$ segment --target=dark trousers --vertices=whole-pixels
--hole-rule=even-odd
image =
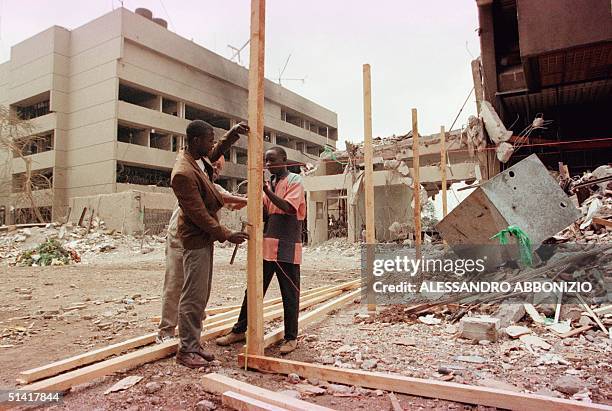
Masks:
[[[263,278],[264,296],[275,273],[278,280],[282,298],[284,313],[284,318],[285,340],[297,340],[298,328],[299,303],[300,291],[300,265],[288,263],[263,260]],[[240,312],[238,321],[233,327],[232,332],[237,333],[244,333],[247,329],[247,295],[245,290],[245,295]]]

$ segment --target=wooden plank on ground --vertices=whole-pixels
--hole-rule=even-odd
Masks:
[[[178,341],[174,340],[148,347],[78,369],[50,378],[21,387],[19,391],[39,391],[43,392],[56,391],[65,391],[78,384],[89,382],[97,378],[111,374],[117,371],[128,369],[164,358],[175,353]],[[225,334],[231,329],[232,325],[225,325],[203,332],[201,338],[203,342]]]
[[[29,370],[23,371],[19,374],[18,382],[24,384],[50,377],[73,369],[100,361],[113,355],[121,354],[126,351],[153,343],[158,333],[150,333],[145,335],[114,344],[71,357]],[[342,293],[344,289],[351,289],[357,286],[360,280],[356,280],[350,282],[331,287],[330,291],[326,290],[321,290],[306,296],[300,303],[300,309],[304,309],[334,297]],[[233,317],[218,319],[214,317],[209,317],[203,324],[204,328],[203,332],[209,329],[225,325],[232,325],[238,318],[237,311]],[[282,307],[277,307],[266,312],[265,319],[270,320],[282,317],[283,311]]]
[[[596,323],[603,332],[607,335],[608,335],[608,331],[607,329],[601,321],[599,317],[590,307],[582,297],[580,294],[576,294],[577,297],[585,310],[589,315]]]
[[[219,374],[214,373],[203,376],[203,388],[208,392],[222,396],[225,391],[232,391],[241,394],[293,411],[328,411],[331,409],[319,405],[301,400],[265,389],[234,379]]]
[[[580,334],[583,332],[590,330],[594,326],[590,325],[587,325],[580,327],[559,335],[559,337],[563,338],[567,338],[575,336]]]
[[[285,411],[288,409],[271,404],[259,400],[233,391],[227,391],[222,394],[222,404],[235,410],[240,411]]]
[[[264,65],[265,43],[265,0],[251,0],[250,51],[250,60],[248,84],[248,124],[250,128],[248,142],[248,202],[247,207],[249,234],[247,258],[247,313],[248,317],[247,338],[247,352],[254,354],[262,354],[264,349],[263,344],[263,208],[262,200],[263,186],[263,177],[264,97]]]
[[[588,410],[605,410],[612,411],[612,407],[600,404],[596,404],[504,390],[435,380],[422,379],[391,374],[387,374],[356,370],[350,370],[315,364],[262,356],[248,356],[248,367],[264,372],[273,372],[281,374],[295,373],[304,378],[315,378],[331,382],[384,390],[400,393],[419,396],[507,409],[526,411],[565,411]],[[244,366],[245,359],[242,353],[239,357],[239,363]]]
[[[592,219],[592,223],[603,226],[608,227],[612,227],[612,221],[608,220],[598,217],[593,217]]]
[[[299,317],[298,323],[300,329],[311,323],[324,316],[328,313],[352,301],[362,291],[359,289],[353,291],[338,298],[330,301],[323,305]],[[284,326],[280,326],[264,336],[264,347],[267,347],[281,340],[284,335]]]

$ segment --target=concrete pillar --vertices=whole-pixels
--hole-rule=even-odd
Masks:
[[[276,132],[272,131],[270,131],[270,143],[274,145],[276,145]]]
[[[179,101],[178,104],[178,117],[184,119],[185,117],[185,103],[181,101]]]
[[[237,162],[237,154],[236,149],[232,147],[230,150],[230,162],[236,164]]]
[[[327,200],[327,192],[323,191],[309,191],[307,194],[307,227],[309,234],[309,244],[317,244],[326,241],[328,238],[328,227]],[[317,218],[317,213],[319,212],[319,218]]]

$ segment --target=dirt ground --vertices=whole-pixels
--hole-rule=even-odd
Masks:
[[[564,357],[568,364],[536,365],[541,352],[529,353],[511,346],[509,340],[483,345],[459,339],[450,324],[425,325],[412,317],[398,323],[389,319],[397,316],[393,308],[381,309],[375,319],[365,317],[363,305],[352,304],[305,330],[299,337],[300,345],[288,358],[316,363],[332,364],[344,368],[362,368],[410,376],[503,388],[571,398],[554,390],[554,379],[564,375],[577,376],[591,400],[612,405],[611,350],[610,339],[596,333],[564,340],[549,333],[539,332],[553,347],[551,351]],[[136,249],[97,253],[79,264],[53,267],[1,267],[3,280],[0,289],[0,368],[0,387],[14,387],[20,371],[155,331],[156,326],[150,319],[159,315],[164,266],[163,244],[159,243],[147,254],[140,254]],[[167,409],[195,409],[198,402],[209,399],[221,410],[220,399],[205,392],[200,379],[206,372],[217,372],[272,390],[295,390],[288,377],[240,370],[236,365],[237,346],[226,349],[209,342],[206,346],[219,360],[206,369],[192,370],[176,365],[172,357],[77,386],[53,409],[132,410]],[[305,250],[302,271],[302,289],[308,289],[359,278],[359,254],[353,250],[336,252],[314,248]],[[232,248],[217,248],[215,252],[215,268],[210,307],[237,304],[241,301],[244,290],[246,252],[241,250],[234,265],[228,265]],[[317,396],[301,397],[306,400],[340,410],[389,410],[391,406],[387,393],[353,388]],[[397,394],[403,409],[487,409],[458,403]],[[135,375],[144,377],[137,385],[125,391],[104,395],[104,391],[122,378]],[[475,363],[457,361],[456,356],[479,356],[484,361]],[[161,388],[153,393],[146,392],[146,383],[158,382]],[[279,296],[277,285],[274,281],[267,297]],[[277,348],[272,348],[265,353],[277,357]],[[308,381],[325,388],[326,381]],[[443,369],[452,369],[450,376]]]

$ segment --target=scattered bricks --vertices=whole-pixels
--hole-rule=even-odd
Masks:
[[[500,327],[500,319],[491,317],[463,317],[460,322],[459,336],[462,338],[478,341],[484,340],[497,341]]]

